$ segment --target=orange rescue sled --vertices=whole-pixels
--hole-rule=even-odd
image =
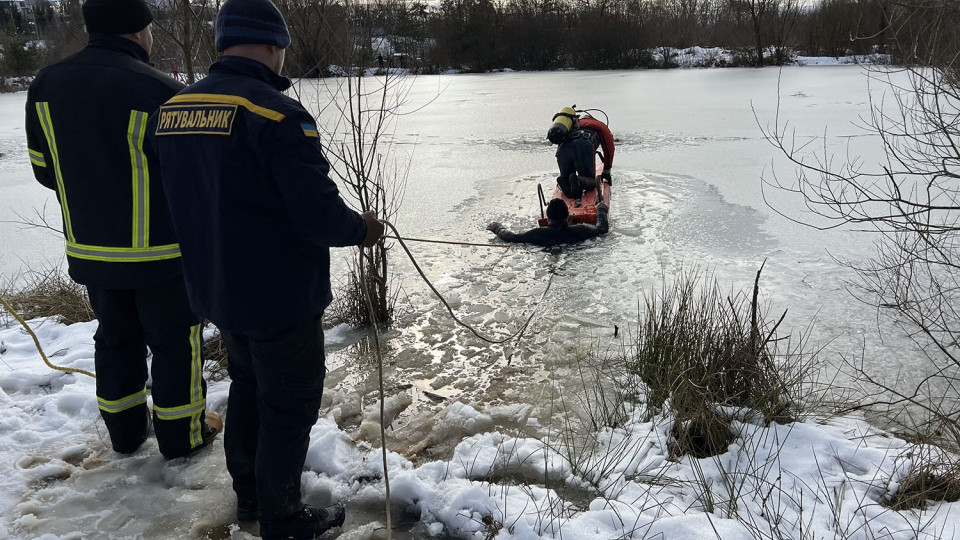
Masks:
[[[600,181],[604,163],[598,162],[596,170],[596,177],[598,181],[598,189],[588,191],[584,193],[581,199],[581,206],[575,206],[575,200],[565,196],[558,185],[551,198],[558,198],[563,200],[567,205],[569,213],[569,223],[574,224],[583,223],[596,225],[597,205],[601,201],[609,207],[611,196],[611,185],[607,180]],[[541,202],[541,216],[538,220],[539,226],[547,226],[549,220],[544,214],[544,208],[548,201],[544,196],[542,186],[538,185],[539,195]],[[598,202],[598,192],[600,192],[600,199]]]

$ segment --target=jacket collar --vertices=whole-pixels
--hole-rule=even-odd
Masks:
[[[103,49],[119,52],[135,58],[145,63],[149,63],[149,55],[138,43],[120,36],[98,33],[91,33],[89,37],[88,47]]]
[[[256,60],[244,57],[236,56],[221,56],[219,60],[210,67],[210,73],[220,72],[241,75],[249,77],[265,82],[281,92],[287,90],[291,85],[291,81],[287,78],[277,74],[266,65]]]

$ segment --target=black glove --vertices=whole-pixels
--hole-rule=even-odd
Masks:
[[[365,222],[367,227],[366,235],[360,245],[360,247],[366,248],[373,247],[383,235],[385,231],[385,227],[377,218],[376,213],[372,211],[362,213],[361,216]]]
[[[497,222],[491,222],[491,223],[487,225],[486,229],[496,234],[497,230],[503,227],[501,223]]]
[[[604,168],[601,174],[601,178],[606,181],[612,185],[611,175],[610,168]]]

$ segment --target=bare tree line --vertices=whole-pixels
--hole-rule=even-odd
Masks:
[[[670,51],[695,46],[719,46],[734,53],[727,65],[782,65],[796,53],[817,56],[888,53],[898,62],[918,62],[954,44],[948,28],[932,24],[927,14],[931,5],[950,5],[949,0],[824,0],[811,6],[795,0],[445,0],[430,4],[420,0],[377,0],[361,3],[344,0],[274,0],[288,21],[293,40],[287,63],[288,75],[312,77],[335,74],[342,69],[388,65],[393,61],[428,72],[449,68],[476,71],[504,68],[539,70],[568,68],[603,69],[676,66]],[[0,8],[0,42],[5,52],[0,74],[22,76],[83,46],[80,0],[62,0],[55,4],[41,1],[31,11],[15,13],[11,7]],[[154,61],[161,70],[177,69],[188,83],[216,59],[213,37],[215,16],[223,0],[156,0]],[[36,39],[49,44],[41,50],[29,48]]]

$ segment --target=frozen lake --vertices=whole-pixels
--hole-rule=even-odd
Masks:
[[[459,433],[431,433],[437,395],[471,403],[505,425],[535,415],[574,374],[576,358],[589,349],[615,347],[614,324],[629,332],[643,294],[659,289],[684,269],[700,268],[714,273],[725,290],[748,290],[761,263],[767,260],[760,291],[777,315],[788,308],[784,328],[800,331],[813,323],[813,346],[824,344],[822,376],[832,378],[841,355],[863,354],[870,370],[913,378],[927,369],[919,353],[870,307],[853,299],[843,284],[852,274],[832,261],[831,255],[856,259],[871,253],[870,237],[842,231],[820,232],[791,223],[765,206],[759,178],[773,166],[785,178],[793,171],[762,136],[753,112],[763,124],[773,122],[779,101],[780,121],[789,121],[801,137],[831,135],[830,148],[843,156],[849,145],[868,165],[879,161],[878,142],[854,124],[869,112],[868,77],[854,65],[774,69],[743,69],[522,73],[419,77],[408,95],[409,114],[398,119],[394,157],[410,158],[410,175],[397,225],[403,235],[470,242],[492,241],[485,223],[496,220],[515,230],[533,226],[538,213],[537,183],[552,189],[557,167],[545,133],[556,110],[569,104],[606,111],[617,142],[610,233],[601,240],[551,253],[530,246],[507,249],[412,244],[418,261],[466,320],[492,336],[515,330],[536,303],[552,274],[552,286],[519,346],[489,347],[454,325],[398,249],[393,252],[401,285],[398,322],[386,337],[388,390],[400,415],[391,434],[398,451],[422,449],[421,440],[430,439],[440,450]],[[60,262],[62,242],[48,231],[24,229],[10,222],[43,208],[59,223],[55,197],[32,179],[22,128],[24,93],[0,95],[0,277],[6,281],[28,268]],[[329,353],[327,405],[342,408],[341,420],[357,425],[359,439],[368,437],[357,412],[374,401],[375,373],[363,336],[350,335]],[[784,208],[802,208],[802,202],[781,194],[775,198]],[[338,261],[334,275],[343,275],[346,263]],[[883,89],[873,82],[875,98]]]

